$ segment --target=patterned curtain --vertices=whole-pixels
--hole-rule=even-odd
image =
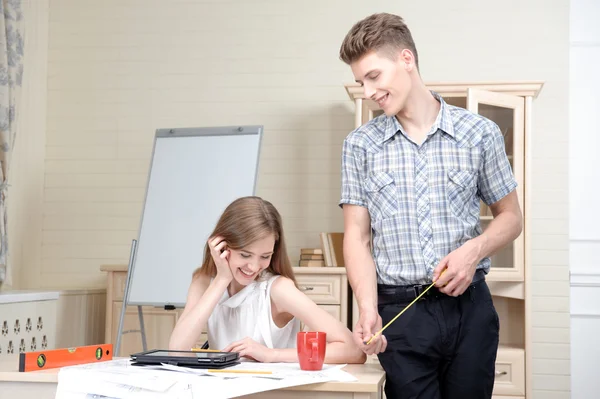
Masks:
[[[23,64],[24,42],[23,23],[22,0],[0,0],[0,167],[0,288],[4,282],[11,285],[11,275],[7,258],[8,245],[6,204],[8,191],[8,183],[10,160],[16,137],[17,107],[17,101],[20,97],[23,72]]]

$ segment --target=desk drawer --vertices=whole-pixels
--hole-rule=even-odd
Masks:
[[[498,350],[496,362],[495,379],[493,394],[496,395],[519,396],[525,395],[525,358],[524,350],[521,349],[501,347]]]
[[[300,291],[304,292],[306,295],[316,303],[320,305],[324,305],[331,304],[336,305],[341,304],[341,280],[340,276],[330,275],[297,275],[296,277]]]

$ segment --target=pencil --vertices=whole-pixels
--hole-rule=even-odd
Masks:
[[[191,351],[194,352],[221,352],[220,350],[210,349],[192,348],[191,347]]]
[[[208,369],[208,372],[219,373],[230,373],[251,374],[272,374],[272,372],[271,371],[263,370],[239,370],[233,369],[235,370],[219,369]]]

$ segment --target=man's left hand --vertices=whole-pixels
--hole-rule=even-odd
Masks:
[[[433,279],[440,292],[452,296],[459,296],[468,288],[472,281],[477,265],[480,260],[480,249],[477,243],[470,239],[460,247],[453,251],[444,258],[441,261],[435,269],[433,275]]]

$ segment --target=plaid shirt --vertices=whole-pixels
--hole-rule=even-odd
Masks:
[[[396,117],[379,116],[351,132],[344,141],[342,156],[342,184],[340,205],[351,204],[367,207],[371,220],[373,257],[376,265],[378,283],[394,285],[425,284],[431,282],[434,269],[443,257],[482,232],[480,221],[480,199],[489,205],[509,194],[517,186],[505,150],[504,138],[498,126],[493,121],[464,109],[446,104],[438,94],[431,92],[441,104],[439,113],[424,142],[419,146],[409,138]],[[488,273],[491,263],[489,258],[484,258],[477,267]]]

